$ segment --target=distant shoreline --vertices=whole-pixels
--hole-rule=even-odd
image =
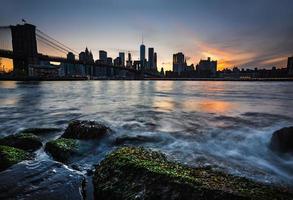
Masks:
[[[0,81],[242,81],[246,82],[265,81],[277,81],[281,82],[286,81],[293,81],[293,77],[289,77],[287,78],[251,78],[247,79],[229,78],[154,78],[134,79],[110,79],[112,78],[106,79],[97,79],[77,78],[0,78]]]

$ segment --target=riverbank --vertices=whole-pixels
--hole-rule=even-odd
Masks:
[[[15,198],[52,199],[137,199],[206,199],[210,200],[219,199],[293,199],[293,187],[289,186],[259,182],[245,177],[230,174],[226,172],[217,170],[213,166],[199,167],[191,167],[172,160],[166,155],[160,152],[134,145],[128,145],[128,141],[137,142],[147,142],[151,140],[142,137],[132,138],[126,137],[111,144],[117,146],[97,163],[88,163],[88,169],[85,170],[80,166],[71,162],[82,159],[92,153],[92,147],[103,144],[98,142],[117,134],[109,127],[99,122],[75,120],[69,123],[65,131],[55,128],[35,128],[25,129],[14,135],[0,138],[0,180],[3,184],[0,188],[0,199]],[[285,134],[291,137],[292,128],[278,130],[272,138],[272,142],[276,138],[276,134],[281,134],[284,139],[276,142],[286,142]],[[34,158],[40,154],[38,149],[43,149],[48,157],[53,159],[36,162]],[[45,137],[61,131],[62,135],[57,138],[53,136]],[[25,175],[29,174],[29,178]]]

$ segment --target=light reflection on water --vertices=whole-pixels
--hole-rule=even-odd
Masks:
[[[284,159],[273,154],[267,147],[272,132],[282,127],[292,125],[293,114],[293,83],[287,82],[212,82],[156,81],[99,81],[65,82],[34,82],[28,83],[22,82],[2,81],[0,85],[0,135],[12,134],[24,128],[33,127],[56,127],[65,128],[71,119],[86,119],[102,121],[111,127],[114,131],[113,135],[103,141],[91,155],[77,162],[81,165],[96,164],[100,154],[112,150],[115,139],[126,135],[134,137],[138,135],[154,138],[153,142],[139,143],[134,144],[161,150],[173,158],[181,162],[192,165],[209,165],[218,166],[223,170],[257,179],[264,181],[293,182],[292,157]]]

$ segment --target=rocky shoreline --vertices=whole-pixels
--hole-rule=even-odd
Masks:
[[[120,147],[112,152],[93,168],[94,174],[89,170],[87,175],[93,178],[93,191],[95,199],[293,199],[293,192],[286,187],[268,185],[245,178],[235,176],[214,170],[208,167],[200,168],[193,168],[168,160],[166,156],[162,153],[139,147]],[[49,134],[57,130],[53,128],[37,129],[27,129],[15,135],[0,138],[0,172],[0,176],[8,176],[7,172],[20,166],[15,164],[25,160],[34,160],[35,152],[43,146],[46,153],[58,162],[49,164],[54,166],[59,162],[64,163],[66,167],[74,157],[81,157],[88,153],[86,142],[90,140],[99,140],[114,132],[111,129],[103,124],[93,121],[71,121],[61,137],[44,143],[41,136],[44,134]],[[291,154],[293,150],[292,142],[293,128],[289,127],[276,131],[272,136],[271,143],[269,147],[278,154]],[[84,190],[86,179],[81,174],[78,180],[79,187],[75,188],[75,192],[81,194],[80,199],[85,199],[86,195]],[[75,170],[79,170],[77,166],[68,166]],[[122,140],[116,143],[121,146]],[[60,171],[65,170],[60,167]],[[13,195],[13,191],[9,196]],[[54,199],[51,195],[50,199]]]

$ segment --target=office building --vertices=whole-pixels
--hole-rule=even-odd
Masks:
[[[173,54],[173,72],[180,74],[181,72],[185,71],[186,64],[185,59],[185,57],[183,53],[181,52],[180,52],[176,54]]]
[[[99,60],[106,63],[107,61],[107,52],[103,50],[100,50],[99,53]]]
[[[125,53],[123,52],[119,52],[119,56],[121,64],[120,66],[125,66]]]
[[[149,70],[152,70],[154,67],[154,48],[148,48],[148,64]]]
[[[209,56],[207,60],[200,60],[199,64],[196,67],[197,72],[203,77],[214,77],[216,76],[217,68],[217,61],[212,61],[210,57]]]
[[[144,71],[146,62],[145,53],[145,45],[142,43],[140,46],[140,67],[142,71],[143,69]]]

